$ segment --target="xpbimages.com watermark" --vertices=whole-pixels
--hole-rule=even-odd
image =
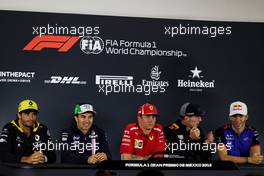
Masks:
[[[166,87],[168,86],[156,85],[143,85],[137,84],[139,85],[99,85],[99,89],[98,92],[103,94],[108,95],[112,93],[142,93],[145,95],[150,95],[153,93],[163,93],[166,91]]]
[[[47,143],[43,143],[37,142],[33,143],[33,151],[41,151],[39,152],[46,151],[78,151],[78,153],[83,153],[86,151],[90,151],[93,153],[97,153],[95,152],[99,150],[99,143],[97,142],[85,143],[77,141],[71,142],[73,143],[57,142],[57,140],[54,144],[52,141],[48,141]]]
[[[151,68],[150,77],[152,79],[143,79],[139,82],[135,84],[134,81],[134,77],[132,76],[108,75],[96,75],[96,82],[95,82],[98,87],[98,92],[107,95],[111,94],[132,93],[141,93],[145,95],[150,95],[154,93],[161,93],[159,94],[165,93],[169,85],[169,81],[164,80],[160,80],[160,76],[162,72],[159,70],[159,66],[155,65],[155,66]]]
[[[200,36],[208,36],[212,38],[222,36],[228,36],[232,34],[232,27],[230,26],[214,26],[198,25],[182,24],[175,24],[177,25],[169,26],[165,26],[164,29],[164,35],[172,37],[183,36],[195,35]]]
[[[85,153],[85,151],[92,151],[90,152],[95,153],[100,149],[99,147],[99,143],[97,142],[85,143],[77,141],[75,141],[71,143],[60,142],[56,141],[54,144],[51,140],[46,143],[42,143],[38,142],[33,143],[33,151],[41,151],[39,152],[46,151],[76,151],[79,153]],[[231,150],[231,144],[227,143],[228,144],[220,143],[209,143],[211,144],[205,143],[194,143],[190,142],[186,143],[181,141],[179,143],[175,142],[176,143],[168,143],[167,142],[165,151],[171,151],[169,152],[173,154],[176,153],[180,151],[206,151],[211,153],[215,153],[219,150]]]
[[[219,150],[224,150],[226,148],[227,150],[231,150],[231,144],[227,143],[226,145],[223,143],[203,143],[198,143],[188,142],[188,143],[180,141],[179,143],[175,142],[176,143],[167,143],[166,146],[166,150],[171,152],[172,154],[181,151],[207,151],[212,153],[216,153]]]
[[[40,35],[38,36],[47,35],[77,35],[82,37],[88,35],[96,35],[100,33],[100,27],[98,26],[71,26],[56,24],[44,24],[46,25],[38,26],[33,26],[32,29],[33,30],[32,33],[34,35]]]

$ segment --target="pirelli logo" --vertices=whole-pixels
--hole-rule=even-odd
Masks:
[[[30,51],[41,51],[42,49],[49,48],[57,49],[59,53],[60,52],[66,52],[78,41],[80,37],[78,36],[68,36],[50,35],[44,35],[40,36],[37,36],[32,39],[23,49],[23,50]]]
[[[96,75],[96,85],[133,85],[133,76],[122,76],[106,75]]]

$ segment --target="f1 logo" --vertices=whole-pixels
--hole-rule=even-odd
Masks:
[[[58,49],[58,52],[66,52],[78,41],[80,37],[78,36],[67,36],[45,35],[39,36],[39,35],[35,37],[22,49],[25,50],[32,51],[30,50],[36,51],[40,51],[45,48],[54,48]]]

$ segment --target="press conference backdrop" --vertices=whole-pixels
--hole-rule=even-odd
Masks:
[[[16,117],[18,103],[24,99],[32,99],[38,102],[40,108],[39,121],[47,125],[51,132],[54,142],[59,141],[61,129],[69,126],[73,116],[74,105],[79,102],[88,102],[96,108],[97,113],[95,121],[107,134],[111,152],[114,159],[120,159],[119,148],[122,133],[126,124],[137,120],[137,108],[144,103],[148,102],[156,105],[160,114],[156,121],[165,126],[177,119],[180,106],[186,102],[198,103],[207,113],[201,124],[205,131],[214,130],[218,127],[228,122],[229,106],[231,102],[239,100],[247,103],[250,117],[248,122],[259,130],[261,135],[260,140],[263,148],[263,92],[264,88],[263,77],[263,51],[264,23],[228,22],[202,21],[104,16],[10,11],[0,11],[0,19],[1,23],[0,32],[1,36],[0,49],[0,93],[1,97],[0,106],[0,127]]]

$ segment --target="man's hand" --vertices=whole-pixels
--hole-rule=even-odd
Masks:
[[[95,164],[102,161],[107,160],[107,155],[105,153],[101,152],[102,153],[97,153],[93,155],[92,154],[89,158],[88,156],[88,161],[87,159],[88,164]]]
[[[255,164],[260,164],[263,160],[263,155],[258,154],[254,154],[253,156],[248,157],[248,163]]]
[[[92,156],[88,157],[87,162],[89,164],[95,164],[97,161],[97,157],[96,159],[95,155],[90,155]]]
[[[97,162],[101,162],[102,161],[107,160],[107,155],[105,153],[101,152],[102,153],[96,153],[95,156],[97,160]]]
[[[144,156],[140,156],[132,154],[124,153],[122,154],[121,155],[121,160],[146,160],[150,158],[151,156],[152,155]]]
[[[197,127],[193,127],[190,131],[190,136],[189,136],[192,140],[196,140],[200,139],[200,131]]]
[[[45,162],[45,155],[41,152],[34,152],[33,154],[27,157],[26,156],[22,157],[20,161],[21,163],[36,164],[40,164]]]

